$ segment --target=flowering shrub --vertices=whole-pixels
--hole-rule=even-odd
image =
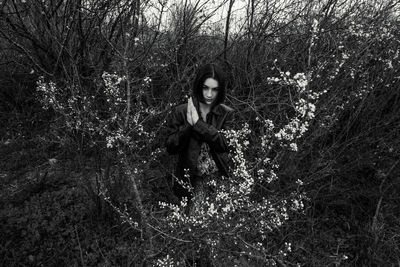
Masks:
[[[195,6],[174,1],[75,1],[15,1],[3,1],[0,27],[2,50],[0,105],[1,128],[0,153],[2,248],[0,255],[3,266],[130,266],[134,265],[169,266],[263,266],[397,266],[399,261],[399,203],[400,113],[399,80],[400,2],[391,0],[253,1],[204,1]],[[228,178],[211,176],[207,183],[208,193],[202,202],[196,197],[171,206],[170,174],[175,160],[163,151],[163,122],[170,107],[185,102],[198,64],[222,59],[229,81],[226,103],[239,112],[235,129],[224,132],[231,145],[232,176]],[[226,3],[218,11],[211,2]],[[205,171],[211,169],[210,161],[203,161]],[[180,181],[190,191],[191,185]]]
[[[191,240],[182,251],[183,255],[190,255],[189,251],[199,251],[205,246],[209,248],[207,255],[215,265],[222,264],[219,260],[224,259],[233,262],[243,256],[247,257],[249,262],[269,264],[283,259],[290,250],[286,249],[284,253],[273,252],[268,249],[267,243],[268,237],[274,230],[278,229],[288,220],[291,213],[304,212],[304,201],[308,199],[301,189],[302,182],[298,181],[298,189],[284,197],[265,196],[260,199],[252,195],[257,185],[256,181],[265,180],[273,181],[278,179],[272,170],[268,175],[260,175],[253,177],[252,172],[260,174],[263,169],[259,168],[257,172],[251,169],[250,163],[256,165],[256,162],[249,162],[246,157],[250,145],[247,139],[250,130],[246,124],[242,129],[224,131],[225,136],[229,140],[229,144],[233,149],[231,156],[233,162],[232,177],[228,178],[211,177],[208,183],[211,192],[203,202],[195,202],[194,212],[188,212],[188,201],[185,197],[178,205],[161,202],[160,207],[170,210],[167,216],[161,220],[158,226],[159,230],[175,237],[179,244],[179,239]]]
[[[316,181],[322,183],[313,186],[315,191],[331,189],[336,180],[337,162],[350,160],[334,155],[342,153],[328,146],[350,137],[357,125],[353,124],[364,110],[366,103],[373,103],[373,94],[386,94],[398,81],[397,25],[386,21],[373,24],[373,17],[340,17],[341,12],[324,12],[327,17],[322,17],[317,10],[310,18],[294,19],[288,27],[281,25],[276,29],[269,29],[270,25],[263,25],[258,38],[256,31],[251,31],[252,37],[244,41],[232,41],[231,59],[233,68],[232,94],[227,99],[249,118],[248,123],[238,124],[236,128],[220,132],[227,138],[231,149],[232,172],[230,178],[211,176],[207,182],[208,192],[203,202],[183,198],[178,205],[164,200],[154,207],[153,191],[143,188],[152,177],[146,176],[166,153],[152,148],[162,146],[157,137],[162,120],[171,104],[187,91],[185,86],[190,84],[193,58],[203,58],[195,53],[191,59],[185,58],[184,45],[175,50],[167,49],[171,35],[161,32],[162,40],[153,40],[159,47],[153,51],[149,48],[140,77],[130,77],[128,67],[122,75],[105,72],[95,80],[95,90],[89,91],[72,82],[62,84],[40,78],[37,87],[43,107],[61,113],[66,122],[62,129],[69,133],[85,136],[85,144],[98,148],[122,167],[121,176],[136,185],[137,195],[149,198],[144,204],[136,197],[134,212],[111,197],[110,183],[100,183],[102,197],[124,221],[142,237],[144,255],[142,261],[150,261],[156,266],[182,266],[195,263],[200,256],[208,259],[215,265],[273,265],[281,262],[296,262],[291,257],[300,246],[295,240],[282,234],[279,240],[275,239],[286,225],[307,209],[308,193],[302,184],[309,186]],[[348,257],[339,251],[339,244],[337,251],[325,263],[338,265]],[[158,94],[159,107],[152,107],[143,101],[149,91]],[[134,47],[144,48],[146,38],[132,37]],[[307,155],[314,160],[299,167],[287,159],[293,159],[300,166]],[[379,205],[374,220],[374,232],[378,231]],[[243,44],[254,50],[244,56]],[[318,151],[318,159],[311,155],[316,147],[323,147]],[[155,70],[160,77],[149,76],[148,70]],[[177,181],[191,192],[191,186],[183,181]],[[398,96],[392,93],[392,103],[397,103]],[[210,162],[203,161],[205,171],[210,167]],[[379,126],[369,124],[368,133]],[[380,116],[392,108],[386,101],[387,106]],[[153,92],[149,89],[158,82],[158,86]],[[391,143],[389,153],[397,150]],[[264,32],[271,32],[271,36],[262,36]],[[381,141],[381,147],[386,147],[386,141]],[[303,149],[307,146],[312,147],[308,152]],[[385,173],[376,177],[388,177]],[[125,58],[125,63],[132,59]]]
[[[315,116],[315,103],[324,92],[314,92],[309,85],[311,74],[297,73],[293,76],[288,72],[279,71],[280,77],[267,78],[268,82],[296,92],[295,99],[290,103],[294,113],[286,123],[278,126],[270,119],[258,119],[262,125],[263,133],[257,140],[249,138],[253,131],[248,124],[241,125],[238,130],[233,129],[221,131],[232,149],[230,156],[232,164],[231,178],[211,176],[207,184],[210,192],[201,203],[184,198],[178,205],[165,202],[159,202],[161,216],[154,215],[144,220],[148,212],[147,208],[137,204],[142,215],[138,218],[132,217],[126,208],[120,209],[108,195],[107,187],[103,186],[100,191],[105,201],[111,205],[123,221],[139,232],[146,232],[145,227],[160,234],[174,244],[171,248],[153,263],[159,266],[165,266],[183,264],[191,258],[195,259],[201,254],[216,264],[221,260],[228,260],[233,263],[239,260],[265,264],[271,264],[284,260],[290,254],[291,246],[287,244],[272,248],[268,247],[268,241],[273,232],[280,229],[292,215],[304,212],[307,197],[302,188],[302,181],[298,180],[295,189],[284,194],[267,194],[265,190],[279,180],[279,156],[273,151],[286,150],[295,152],[299,149],[296,141],[304,136]],[[115,157],[123,166],[125,175],[134,179],[141,177],[146,163],[158,155],[149,154],[146,149],[152,142],[155,136],[150,127],[143,125],[147,120],[151,120],[156,114],[155,109],[146,109],[141,100],[145,89],[151,82],[151,78],[145,77],[136,83],[134,93],[130,99],[125,83],[131,78],[104,72],[98,82],[100,91],[93,95],[81,96],[78,86],[66,85],[63,89],[52,82],[45,82],[43,78],[38,79],[37,89],[44,107],[53,109],[66,117],[68,129],[72,131],[80,131],[96,137],[91,140],[92,144],[114,153]],[[137,191],[142,187],[140,180],[133,180]],[[103,102],[102,106],[97,105],[98,100]],[[172,255],[184,255],[175,259]],[[72,92],[65,96],[62,91]],[[182,249],[181,244],[186,244]]]
[[[189,251],[201,251],[202,246],[209,247],[208,256],[214,264],[218,265],[218,260],[222,259],[234,261],[245,255],[249,262],[257,263],[270,264],[283,260],[290,252],[290,243],[286,243],[282,251],[270,251],[266,243],[270,234],[284,225],[291,215],[304,212],[307,197],[302,188],[303,182],[298,178],[296,188],[283,196],[259,194],[261,188],[272,184],[278,180],[279,161],[277,157],[272,159],[268,157],[272,149],[287,149],[291,151],[298,151],[296,141],[300,139],[308,129],[310,123],[315,117],[315,103],[323,93],[317,93],[310,90],[307,76],[302,73],[298,73],[291,78],[289,73],[281,73],[281,77],[268,78],[271,83],[278,83],[283,86],[296,88],[298,92],[298,99],[292,104],[296,114],[279,130],[271,120],[267,119],[263,122],[264,128],[264,134],[258,138],[257,143],[250,143],[249,138],[252,132],[248,124],[239,125],[239,129],[221,130],[232,149],[230,155],[232,166],[231,177],[210,177],[207,182],[210,192],[201,203],[194,201],[192,210],[188,205],[188,199],[184,198],[178,205],[161,202],[160,207],[170,211],[158,226],[160,231],[176,237],[177,243],[181,239],[187,240],[188,244],[182,253],[187,256]],[[249,157],[257,150],[260,157],[254,158]],[[170,255],[165,256],[171,261]]]
[[[310,123],[315,117],[315,103],[322,94],[327,92],[326,91],[320,92],[314,92],[308,88],[308,79],[304,73],[296,73],[291,79],[289,76],[290,72],[284,73],[280,70],[281,77],[275,77],[266,79],[271,83],[276,83],[287,86],[294,86],[297,90],[299,97],[293,104],[296,115],[284,126],[275,134],[275,137],[279,143],[293,151],[297,151],[297,145],[294,140],[301,138],[308,129]],[[273,122],[269,121],[266,124],[269,131],[274,128]]]
[[[67,131],[77,131],[99,138],[90,140],[90,145],[111,149],[116,147],[123,148],[134,149],[138,152],[146,147],[144,140],[151,141],[155,134],[146,131],[143,122],[151,116],[155,115],[156,110],[143,108],[140,99],[143,93],[142,87],[146,87],[150,81],[149,77],[143,78],[143,83],[139,84],[139,89],[135,96],[138,103],[127,117],[126,115],[127,97],[124,82],[128,78],[114,74],[110,74],[104,71],[98,86],[104,90],[91,95],[83,95],[79,93],[80,89],[74,85],[66,85],[65,88],[59,87],[52,81],[46,82],[43,77],[40,77],[37,83],[38,98],[45,109],[53,108],[58,113],[62,114],[66,121]],[[99,101],[103,102],[102,106],[97,105]],[[130,118],[124,126],[126,117]],[[66,96],[65,92],[70,92]]]

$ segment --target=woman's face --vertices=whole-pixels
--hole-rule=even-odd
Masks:
[[[212,78],[207,78],[204,82],[202,91],[205,104],[210,105],[214,103],[217,99],[219,89],[218,86],[219,86],[218,81]]]

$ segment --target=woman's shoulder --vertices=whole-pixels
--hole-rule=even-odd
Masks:
[[[179,104],[171,107],[169,111],[169,114],[173,115],[171,116],[176,116],[180,114],[186,114],[187,110],[187,103],[182,103],[184,104]]]
[[[181,112],[185,111],[186,113],[187,107],[187,103],[182,103],[184,104],[179,104],[174,107],[173,110],[175,110],[175,112]]]
[[[230,107],[229,106],[222,103],[218,105],[220,107],[218,107],[222,112],[227,113],[234,112],[234,109]]]

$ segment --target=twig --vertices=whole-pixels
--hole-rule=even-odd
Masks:
[[[76,226],[74,228],[76,235],[78,243],[78,244],[80,255],[82,266],[85,266],[85,263],[84,262],[82,250],[80,242],[79,237]]]
[[[384,173],[384,178],[381,183],[379,188],[380,192],[380,196],[376,209],[373,219],[371,227],[373,230],[376,229],[377,225],[378,216],[382,201],[383,197],[383,193],[382,191],[383,185],[385,182],[389,174],[390,174],[400,161],[399,159],[397,162],[396,161],[385,175]]]
[[[192,241],[188,240],[181,239],[176,237],[174,237],[158,229],[150,224],[147,224],[149,227],[163,235],[170,238],[180,242],[188,243],[192,243]]]

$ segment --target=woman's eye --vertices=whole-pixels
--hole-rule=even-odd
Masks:
[[[210,88],[206,86],[203,86],[203,90],[207,90],[211,89],[213,91],[219,91],[219,88],[218,87],[214,88]]]

